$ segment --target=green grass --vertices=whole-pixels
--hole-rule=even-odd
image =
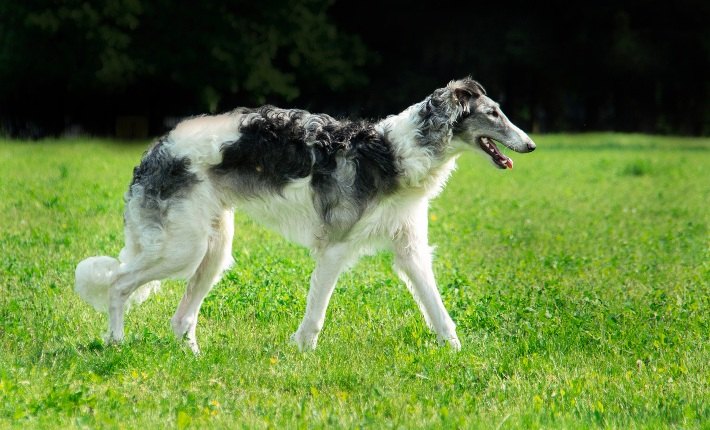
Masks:
[[[237,263],[205,301],[197,334],[204,354],[197,359],[173,337],[168,321],[182,293],[183,284],[169,281],[158,295],[128,315],[126,344],[107,348],[100,339],[107,317],[94,312],[72,292],[75,263],[90,255],[116,255],[122,245],[122,195],[144,146],[101,141],[0,142],[0,428],[224,428],[228,427],[507,428],[710,428],[710,326],[710,140],[608,134],[539,136],[535,154],[515,155],[516,169],[501,173],[479,157],[464,156],[446,190],[431,206],[431,242],[438,245],[435,269],[443,298],[457,325],[463,348],[459,354],[437,347],[435,337],[426,328],[411,297],[390,270],[391,255],[367,258],[341,279],[331,304],[317,351],[301,355],[287,340],[302,317],[311,263],[307,251],[287,243],[238,215],[234,253]]]

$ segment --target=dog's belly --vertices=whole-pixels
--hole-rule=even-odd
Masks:
[[[256,222],[280,234],[290,241],[312,249],[319,248],[333,238],[314,205],[313,192],[309,177],[294,181],[283,188],[280,193],[269,193],[249,198],[237,199],[236,209],[250,217]],[[362,254],[371,254],[383,249],[389,249],[394,239],[399,235],[403,226],[420,225],[426,237],[426,215],[428,200],[418,193],[406,193],[388,197],[368,206],[363,214],[349,229],[345,235],[337,235],[337,241],[347,241]]]
[[[310,178],[305,178],[293,182],[284,188],[281,193],[271,193],[250,198],[237,200],[236,209],[246,214],[256,222],[282,235],[290,241],[307,247],[312,248],[318,239],[318,233],[322,223],[313,205],[312,192],[310,185]]]

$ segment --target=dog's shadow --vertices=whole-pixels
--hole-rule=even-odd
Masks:
[[[160,351],[159,355],[166,354],[173,356],[181,356],[181,360],[195,357],[188,347],[177,343],[173,338],[162,338],[153,334],[142,334],[127,337],[121,345],[106,344],[102,339],[97,338],[88,342],[62,346],[52,350],[42,350],[39,354],[38,360],[47,363],[52,367],[63,366],[73,367],[85,374],[93,374],[102,378],[107,378],[121,374],[127,370],[140,365],[145,360],[142,356],[147,349],[152,349],[153,353]]]

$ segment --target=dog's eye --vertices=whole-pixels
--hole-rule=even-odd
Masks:
[[[489,115],[493,117],[496,117],[496,119],[499,115],[497,111],[496,110],[492,110],[488,112]]]

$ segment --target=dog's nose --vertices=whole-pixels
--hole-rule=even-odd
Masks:
[[[533,151],[537,148],[536,147],[535,143],[531,140],[530,139],[527,143],[527,146],[528,152],[532,152]]]

